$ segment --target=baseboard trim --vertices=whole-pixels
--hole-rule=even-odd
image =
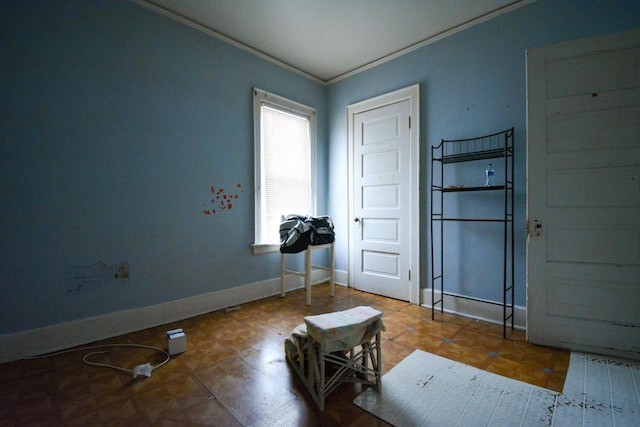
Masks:
[[[145,307],[111,313],[9,334],[0,335],[0,364],[15,360],[53,352],[137,331],[170,323],[279,294],[280,290],[280,279],[276,278],[268,280]],[[502,306],[447,295],[445,298],[444,311],[450,313],[502,325]],[[526,307],[515,306],[515,328],[524,330],[526,326]],[[292,291],[303,287],[303,278],[291,277],[287,281],[286,290]],[[348,272],[335,270],[335,281],[337,285],[347,286]],[[430,308],[431,294],[430,289],[422,289],[422,307]]]
[[[484,321],[491,323],[502,325],[503,310],[501,305],[497,305],[493,303],[475,300],[470,300],[462,297],[446,294],[444,300],[444,312]],[[514,313],[514,329],[526,330],[526,307],[519,306],[515,306]],[[431,309],[431,288],[426,289],[422,289],[422,306]],[[436,300],[440,300],[440,291],[435,291]]]
[[[0,335],[0,363],[4,363],[62,350],[129,333],[174,322],[249,302],[280,294],[280,277],[277,278],[195,296],[150,306],[116,312],[13,333]],[[287,280],[286,291],[303,288],[303,278],[291,277]],[[335,270],[335,284],[346,286],[347,273]]]

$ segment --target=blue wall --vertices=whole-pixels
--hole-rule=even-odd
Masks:
[[[417,83],[421,86],[421,124],[420,229],[421,287],[430,287],[429,226],[430,147],[439,144],[440,140],[474,137],[515,127],[516,181],[516,213],[515,217],[516,241],[516,304],[525,306],[526,243],[525,226],[526,199],[525,195],[526,159],[526,49],[563,41],[640,27],[640,1],[566,1],[541,0],[462,31],[332,85],[329,89],[329,147],[333,170],[341,171],[331,175],[329,203],[338,230],[348,228],[346,175],[347,136],[345,108],[350,104]],[[445,249],[445,269],[448,274],[446,291],[498,301],[502,301],[501,273],[501,228],[493,224],[463,224],[448,226]],[[450,204],[449,208],[472,216],[489,210],[492,204],[500,203],[498,195],[472,194]],[[475,165],[466,165],[458,170],[460,183],[483,185],[485,163]],[[347,240],[341,239],[337,247],[337,269],[347,269]]]
[[[429,147],[443,138],[463,137],[516,127],[517,181],[517,304],[525,305],[525,48],[640,26],[640,1],[539,1],[326,87],[125,0],[115,1],[4,1],[0,17],[2,32],[0,43],[0,246],[0,334],[5,334],[81,318],[146,306],[278,277],[278,255],[253,256],[250,246],[254,239],[252,86],[256,86],[318,109],[319,212],[333,215],[338,232],[337,269],[347,270],[347,224],[346,105],[417,83],[421,83],[421,253],[422,287],[428,284],[428,199]],[[491,240],[492,230],[456,231],[452,255],[464,259],[470,269],[487,262],[465,239]],[[478,284],[475,271],[461,271],[459,292],[499,300],[496,290]],[[122,262],[131,265],[128,280],[110,277]],[[232,210],[211,201],[220,190],[232,200]],[[492,281],[490,270],[479,281]],[[485,256],[496,257],[495,246]]]
[[[326,87],[130,2],[124,1],[55,1],[3,2],[1,14],[0,164],[0,333],[8,333],[96,315],[145,306],[278,277],[279,255],[254,256],[253,137],[252,89],[253,85],[318,109],[318,144],[320,165],[326,165]],[[321,166],[318,177],[320,184],[319,207],[325,209],[326,172]],[[114,279],[111,275],[123,261],[130,265],[129,279]],[[231,206],[210,203],[218,195],[233,197]]]

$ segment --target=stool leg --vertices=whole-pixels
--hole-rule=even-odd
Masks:
[[[320,369],[319,388],[319,409],[324,412],[325,388],[325,378],[326,374],[325,369],[325,345],[320,343],[319,350]]]
[[[334,254],[334,243],[331,243],[330,250],[330,261],[329,259],[330,265],[330,296],[333,297],[334,295],[334,274],[335,261]]]
[[[281,294],[282,295],[280,296],[284,298],[286,293],[285,286],[285,254],[281,252],[280,273]]]
[[[382,385],[381,381],[382,371],[382,365],[381,367],[382,362],[381,345],[380,339],[381,335],[380,331],[378,331],[375,336],[376,356],[376,364],[374,367],[376,374],[376,388],[379,393],[381,393],[381,389]]]
[[[311,305],[311,272],[312,268],[311,257],[311,249],[307,248],[305,252],[305,277],[304,275],[306,294],[306,305]]]

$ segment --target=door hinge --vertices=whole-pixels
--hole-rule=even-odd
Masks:
[[[408,273],[408,279],[410,282],[411,278],[411,270],[409,270]]]
[[[409,129],[411,129],[411,115],[410,117],[409,115],[408,120]]]

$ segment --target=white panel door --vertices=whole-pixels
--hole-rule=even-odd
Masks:
[[[410,171],[410,134],[409,129],[410,100],[400,102],[357,114],[354,119],[354,219],[354,262],[355,270],[354,284],[357,289],[406,301],[410,301],[410,283],[409,279],[410,259],[410,211],[409,207]]]
[[[530,342],[572,349],[640,358],[640,30],[533,49],[528,52],[527,65],[528,116],[527,175],[527,216],[529,227],[527,258],[527,335]]]

